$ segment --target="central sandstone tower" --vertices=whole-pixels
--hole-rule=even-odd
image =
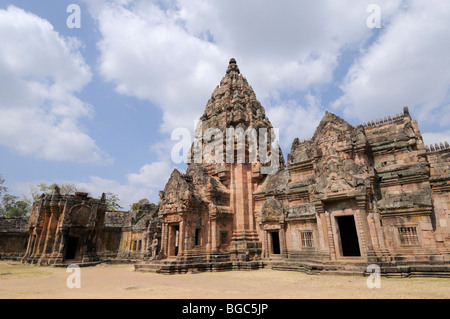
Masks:
[[[279,147],[271,142],[276,138],[272,125],[266,116],[264,108],[256,98],[254,91],[245,78],[241,75],[235,59],[230,59],[226,74],[214,91],[207,105],[196,131],[197,137],[202,137],[202,163],[209,175],[217,179],[227,188],[228,198],[226,206],[232,217],[233,221],[231,231],[232,236],[229,251],[233,260],[246,260],[253,259],[262,253],[256,228],[253,194],[266,172],[276,172],[283,160]],[[278,147],[272,154],[272,146]],[[217,244],[213,249],[218,249]]]
[[[208,102],[195,131],[195,140],[191,148],[188,160],[189,164],[185,175],[175,169],[164,189],[160,194],[159,213],[162,223],[161,249],[158,260],[153,260],[151,264],[159,272],[184,272],[190,269],[212,270],[250,268],[260,268],[261,242],[258,236],[254,206],[253,193],[266,175],[284,167],[284,163],[280,148],[275,141],[275,132],[252,88],[241,74],[235,60],[231,58],[225,75],[217,86]]]

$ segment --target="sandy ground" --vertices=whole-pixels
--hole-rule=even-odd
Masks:
[[[366,282],[367,278],[361,277],[310,275],[298,272],[287,272],[265,269],[253,271],[237,271],[175,275],[161,275],[150,273],[135,272],[133,265],[113,265],[101,264],[94,267],[80,268],[81,288],[67,288],[67,279],[72,273],[67,272],[67,268],[41,267],[26,265],[16,262],[0,261],[0,298],[29,299],[43,298],[48,299],[59,298],[66,299],[105,299],[151,298],[164,299],[205,299],[270,299],[283,298],[287,299],[314,298],[365,298],[441,298],[450,299],[450,279],[428,278],[417,278],[399,279],[381,278],[381,288],[368,289]]]

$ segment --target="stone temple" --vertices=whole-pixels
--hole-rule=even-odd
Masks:
[[[231,59],[225,75],[212,94],[195,134],[203,138],[193,144],[189,164],[185,175],[175,169],[160,196],[159,217],[162,224],[161,247],[158,259],[136,265],[137,270],[164,273],[183,273],[189,271],[214,271],[232,269],[254,269],[265,267],[282,270],[301,270],[309,272],[363,273],[369,264],[378,264],[385,275],[449,274],[450,268],[450,148],[448,143],[425,147],[417,122],[412,119],[406,106],[401,114],[355,126],[327,111],[312,138],[302,141],[295,139],[285,163],[279,147],[263,134],[273,128],[252,88],[241,74],[235,60]],[[275,170],[263,173],[268,164],[265,154],[276,161]],[[230,139],[228,128],[233,128],[235,133]]]
[[[295,139],[286,160],[276,142],[276,132],[248,81],[242,76],[235,60],[231,58],[226,73],[212,94],[200,119],[188,158],[189,163],[185,173],[174,170],[160,196],[159,206],[136,212],[105,212],[104,200],[95,200],[82,193],[67,197],[59,194],[45,195],[34,205],[27,246],[23,244],[23,237],[17,236],[17,244],[6,247],[26,247],[23,260],[31,263],[56,264],[91,262],[126,258],[136,261],[135,270],[168,274],[198,271],[213,271],[270,268],[278,270],[304,271],[310,273],[340,273],[365,274],[369,265],[377,264],[385,276],[450,276],[450,147],[447,142],[429,146],[425,146],[417,124],[405,106],[402,113],[354,126],[334,114],[326,112],[312,137],[302,141]]]

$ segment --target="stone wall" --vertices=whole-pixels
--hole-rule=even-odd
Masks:
[[[0,259],[18,259],[22,258],[26,251],[27,244],[28,240],[28,221],[24,219],[20,218],[16,218],[0,217]]]
[[[447,142],[444,144],[428,147],[427,158],[430,164],[430,182],[434,213],[432,221],[435,230],[434,235],[436,239],[438,250],[443,254],[450,254],[450,148]]]
[[[140,208],[137,212],[132,211],[120,212],[106,212],[105,219],[103,236],[101,246],[99,252],[103,259],[148,259],[151,255],[151,243],[155,235],[160,240],[161,227],[158,217],[158,207],[152,207],[148,205]]]

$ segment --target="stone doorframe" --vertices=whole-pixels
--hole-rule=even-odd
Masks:
[[[271,244],[269,244],[271,239],[270,237],[270,233],[273,232],[278,231],[279,235],[280,247],[280,255],[283,257],[287,257],[287,251],[285,235],[284,222],[279,222],[281,223],[264,223],[262,224],[263,236],[263,257],[265,258],[269,258],[271,254],[270,250]]]
[[[336,260],[349,259],[365,259],[365,251],[362,238],[364,234],[361,228],[357,226],[361,224],[359,220],[360,218],[359,213],[348,213],[334,212],[332,213],[328,213],[328,218],[330,218],[334,245],[335,249],[335,254]],[[354,218],[356,233],[357,233],[359,250],[360,252],[360,256],[344,256],[342,249],[342,241],[337,219],[344,216],[351,216]]]
[[[185,239],[185,222],[181,216],[181,214],[171,214],[165,216],[164,221],[162,224],[162,234],[161,236],[162,240],[161,247],[161,251],[163,254],[163,258],[173,258],[184,255]],[[172,231],[172,227],[177,226],[177,224],[179,228],[178,230],[179,234],[178,241],[178,252],[176,256],[170,254],[171,245],[170,240],[170,236]]]
[[[354,213],[346,213],[339,211],[330,212],[325,210],[325,202],[319,200],[314,202],[315,207],[318,214],[317,219],[319,223],[320,219],[320,215],[323,214],[326,224],[326,233],[322,234],[323,238],[328,244],[328,252],[331,260],[346,260],[350,259],[365,260],[370,260],[373,252],[368,224],[366,215],[367,203],[367,198],[364,196],[357,196],[353,198],[356,200],[357,208]],[[348,257],[342,256],[340,245],[340,239],[336,223],[336,217],[345,216],[349,216],[351,214],[354,218],[355,224],[361,256],[359,257]],[[343,198],[342,199],[350,199],[350,197]]]

